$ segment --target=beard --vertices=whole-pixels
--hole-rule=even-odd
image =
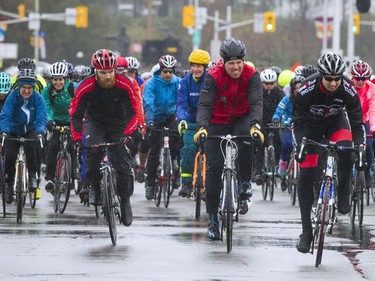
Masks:
[[[100,87],[105,89],[109,89],[113,87],[115,84],[115,80],[114,78],[112,79],[99,79],[97,80]]]

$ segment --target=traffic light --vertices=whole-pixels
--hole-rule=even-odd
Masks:
[[[367,13],[369,11],[371,4],[371,0],[356,0],[356,5],[357,9],[359,12],[360,13]]]
[[[276,30],[276,14],[273,12],[265,12],[264,15],[264,31],[267,32],[275,32]]]
[[[183,11],[182,15],[183,15],[182,19],[182,23],[183,27],[187,28],[190,27],[194,27],[195,25],[195,7],[193,6],[183,6]]]
[[[88,7],[86,6],[77,6],[76,9],[76,22],[75,27],[78,28],[87,28],[88,26]]]
[[[353,24],[352,29],[354,34],[357,35],[360,33],[360,14],[356,13],[358,14],[353,14]]]
[[[18,10],[18,14],[20,19],[26,18],[25,17],[25,4],[19,4],[17,8]]]

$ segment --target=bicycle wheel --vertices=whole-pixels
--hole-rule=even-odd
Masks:
[[[232,245],[233,223],[233,218],[234,210],[232,204],[232,185],[231,187],[232,180],[232,176],[231,174],[228,170],[225,174],[224,182],[226,195],[225,196],[225,207],[224,211],[226,226],[225,224],[226,233],[227,253],[229,253],[232,249]]]
[[[17,182],[16,195],[17,217],[17,223],[21,223],[22,219],[22,215],[24,203],[25,202],[24,197],[25,197],[22,190],[23,189],[24,181],[23,176],[24,172],[23,171],[24,167],[21,165],[17,165],[17,167],[18,171],[15,173],[19,175],[16,178]]]
[[[356,178],[357,176],[356,185],[356,189],[355,187],[356,192],[356,196],[357,210],[357,216],[359,227],[361,227],[363,222],[364,201],[364,191],[366,188],[365,180],[365,176],[364,171],[356,171]]]
[[[166,178],[164,178],[162,190],[163,196],[163,200],[165,208],[168,208],[170,200],[171,189],[171,181],[172,181],[170,177]]]
[[[327,215],[328,205],[329,195],[329,191],[331,183],[330,179],[326,177],[325,182],[322,206],[321,214],[319,223],[320,225],[318,236],[318,240],[317,251],[315,267],[318,267],[321,263],[322,259],[323,249],[325,234]]]
[[[273,201],[274,193],[274,191],[276,184],[275,170],[276,164],[275,155],[275,151],[273,146],[270,146],[268,150],[269,161],[268,162],[268,167],[270,167],[271,177],[270,179],[269,194],[270,201]]]
[[[111,240],[113,245],[115,246],[117,242],[117,232],[115,218],[115,207],[116,207],[114,199],[115,194],[114,193],[113,177],[111,172],[110,172],[106,169],[104,169],[103,174],[103,208],[107,223],[108,223],[110,235]]]
[[[159,207],[161,200],[162,191],[163,185],[164,180],[159,176],[158,175],[157,185],[156,183],[155,190],[155,204],[158,208]]]
[[[203,176],[202,172],[203,163],[203,159],[202,155],[199,154],[197,162],[197,171],[195,177],[195,184],[194,188],[196,205],[195,208],[195,218],[198,219],[200,218],[201,208],[201,191],[203,188]]]
[[[273,169],[271,176],[269,188],[269,197],[270,201],[273,201],[274,194],[274,190],[276,185],[276,180],[274,171]]]
[[[55,191],[54,195],[55,203],[55,212],[60,212],[58,213],[63,214],[66,208],[70,195],[71,173],[71,163],[69,154],[63,154],[58,158],[57,165],[57,171],[56,169],[57,175],[55,181]]]

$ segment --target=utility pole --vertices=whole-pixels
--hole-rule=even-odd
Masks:
[[[34,57],[35,61],[38,61],[39,59],[39,41],[40,25],[37,25],[37,27],[34,31],[34,36],[35,40],[34,47]],[[35,12],[38,16],[39,14],[39,0],[35,0]]]

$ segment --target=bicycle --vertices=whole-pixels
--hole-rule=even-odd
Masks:
[[[317,250],[315,265],[316,268],[321,264],[322,258],[325,233],[332,234],[333,226],[336,220],[335,214],[336,210],[335,195],[336,197],[336,186],[337,182],[336,178],[337,162],[336,164],[337,152],[340,150],[349,150],[358,153],[361,158],[361,145],[358,149],[338,146],[337,144],[332,142],[325,144],[304,138],[302,139],[301,148],[299,154],[299,158],[301,159],[306,145],[315,145],[323,149],[327,154],[324,174],[322,176],[318,200],[315,212],[312,220],[313,234],[311,255],[314,251],[315,246]],[[361,160],[359,165],[362,165]]]
[[[59,150],[57,156],[56,168],[55,173],[55,179],[54,202],[54,211],[63,214],[65,210],[70,197],[70,190],[73,183],[72,176],[72,163],[71,156],[68,150],[68,140],[70,133],[70,126],[54,126],[53,130],[61,132],[59,139],[60,145]]]
[[[6,137],[7,141],[16,141],[20,144],[18,153],[15,165],[15,171],[14,184],[13,186],[16,197],[16,219],[18,224],[22,222],[23,209],[25,205],[27,194],[30,202],[30,207],[33,208],[35,207],[35,201],[36,199],[35,192],[29,192],[28,187],[28,173],[26,160],[26,156],[24,148],[24,142],[34,142],[37,140],[21,137]],[[5,137],[3,136],[2,139],[2,146],[4,146]],[[40,143],[41,147],[44,147],[41,138]]]
[[[196,203],[195,210],[195,218],[198,219],[200,218],[201,208],[202,193],[203,193],[205,188],[206,166],[206,156],[204,152],[204,148],[205,138],[204,134],[200,136],[199,140],[199,144],[198,151],[195,157],[194,167],[193,174],[193,180],[192,184],[193,188],[193,197]]]
[[[238,146],[235,139],[253,139],[249,136],[234,136],[229,134],[224,136],[208,136],[208,139],[216,138],[221,140],[220,143],[221,152],[224,159],[224,165],[222,175],[222,185],[219,208],[219,218],[222,222],[220,236],[221,241],[223,241],[224,231],[226,234],[227,254],[232,250],[233,234],[233,226],[234,222],[238,222],[239,220],[240,202],[241,204],[239,186],[237,177],[236,166],[236,160],[238,156]]]
[[[273,201],[274,194],[274,190],[276,186],[276,177],[275,172],[278,166],[276,162],[275,149],[273,140],[275,135],[274,131],[283,128],[279,126],[275,126],[272,122],[271,124],[267,124],[268,136],[268,145],[264,147],[264,156],[262,174],[263,178],[262,185],[262,191],[263,199],[267,201],[268,194],[270,201]]]
[[[172,130],[166,127],[161,128],[163,129],[158,129],[154,128],[151,130],[156,131],[162,132],[163,140],[163,145],[160,150],[159,155],[159,162],[157,170],[156,185],[154,194],[155,204],[158,207],[161,201],[161,197],[163,194],[163,200],[165,208],[168,208],[170,200],[170,196],[172,195],[173,191],[172,184],[175,178],[172,161],[170,148],[169,145],[169,136],[170,132],[177,132],[177,130]]]
[[[299,174],[299,167],[298,163],[295,158],[296,151],[295,147],[291,153],[291,157],[287,168],[287,178],[286,176],[288,193],[289,194],[292,206],[294,206],[296,202],[297,194],[297,185]]]
[[[114,247],[117,243],[117,230],[115,221],[117,216],[121,223],[120,200],[117,194],[117,189],[115,175],[115,171],[110,160],[111,158],[109,147],[113,146],[122,145],[125,143],[121,142],[113,142],[111,143],[103,143],[85,146],[86,149],[100,149],[102,153],[102,157],[100,163],[100,171],[102,179],[101,183],[102,199],[101,214],[103,214],[109,227],[110,237]],[[95,205],[95,211],[98,217],[99,209],[98,211],[99,206]],[[125,144],[125,149],[129,152]]]

